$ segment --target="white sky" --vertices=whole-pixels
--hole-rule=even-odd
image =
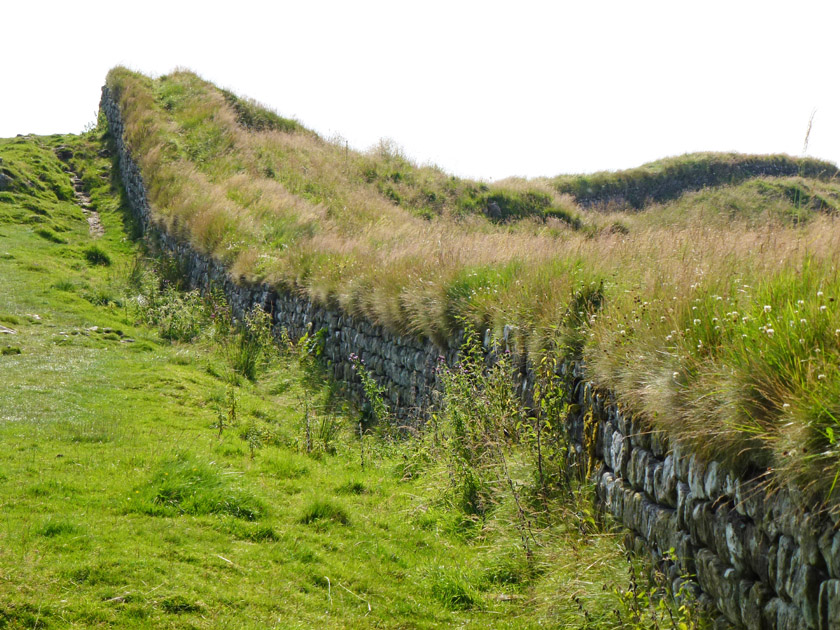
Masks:
[[[77,132],[93,121],[106,71],[118,63],[154,76],[185,66],[221,86],[253,98],[329,137],[339,133],[355,148],[365,149],[384,137],[393,138],[415,161],[434,163],[455,174],[491,180],[513,175],[532,176],[626,168],[662,157],[700,150],[801,154],[809,115],[817,108],[808,151],[811,156],[840,162],[840,78],[838,74],[840,2],[667,1],[479,2],[425,0],[421,2],[321,1],[131,2],[87,0],[55,2],[20,0],[0,5],[0,138],[25,133]]]

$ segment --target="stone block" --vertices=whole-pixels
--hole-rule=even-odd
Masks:
[[[708,498],[705,489],[705,466],[696,455],[692,455],[689,459],[688,473],[688,477],[687,481],[695,498],[701,499]]]
[[[669,453],[662,462],[655,467],[653,481],[654,491],[654,497],[657,502],[673,508],[677,507],[677,478],[673,455]]]
[[[687,527],[693,542],[696,546],[701,547],[715,548],[714,527],[714,514],[710,501],[697,501],[693,506],[690,515],[686,514],[687,523]]]
[[[831,577],[835,579],[840,579],[840,532],[828,530],[827,528],[822,534],[818,540],[820,551]]]
[[[767,603],[771,598],[773,594],[772,590],[760,582],[756,582],[742,581],[739,586],[739,601],[741,612],[741,620],[744,626],[749,630],[772,630],[772,626],[768,624],[766,617],[762,614]]]
[[[819,599],[819,615],[817,628],[820,630],[840,630],[840,580],[836,579],[830,579],[824,581],[821,585]]]
[[[712,500],[716,500],[723,495],[723,483],[725,479],[725,473],[718,462],[712,460],[706,467],[703,481],[705,494]]]
[[[688,505],[692,497],[688,484],[681,481],[677,483],[677,505],[678,521],[681,528],[687,529],[687,523],[691,513]]]

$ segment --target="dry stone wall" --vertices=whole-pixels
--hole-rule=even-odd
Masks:
[[[689,589],[719,611],[718,625],[751,629],[840,630],[840,521],[807,510],[795,493],[781,490],[768,499],[760,480],[735,477],[716,462],[706,463],[660,435],[651,432],[622,411],[608,393],[598,392],[586,379],[582,364],[563,365],[563,377],[574,405],[565,422],[578,454],[577,463],[593,470],[599,504],[627,528],[629,545],[649,551],[667,572],[675,591]],[[141,174],[125,145],[120,110],[105,87],[101,104],[117,149],[122,179],[130,205],[146,237],[156,239],[163,253],[176,260],[190,286],[205,289],[213,285],[223,289],[237,318],[258,304],[272,315],[277,332],[284,328],[293,339],[323,330],[324,357],[336,378],[346,382],[360,400],[363,392],[348,356],[358,354],[377,381],[385,387],[392,409],[400,418],[423,418],[440,388],[436,369],[441,360],[452,366],[457,361],[460,339],[440,348],[430,340],[396,335],[380,326],[312,302],[309,298],[265,285],[252,285],[229,276],[221,263],[177,239],[153,220]],[[527,400],[529,375],[524,359],[520,386]]]

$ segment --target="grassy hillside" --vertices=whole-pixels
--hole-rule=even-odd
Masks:
[[[747,180],[763,177],[801,177],[820,180],[836,180],[840,172],[834,164],[810,158],[796,158],[785,155],[749,155],[730,153],[696,153],[655,161],[636,168],[615,172],[600,172],[589,175],[555,177],[551,182],[558,192],[572,195],[579,204],[603,208],[628,208],[640,210],[653,203],[667,202],[689,192],[705,188],[735,185]]]
[[[470,470],[444,416],[433,430],[403,443],[369,428],[319,371],[305,345],[280,351],[264,342],[253,356],[252,329],[239,330],[227,317],[223,301],[175,290],[178,278],[150,262],[129,235],[132,228],[99,131],[83,136],[0,139],[0,160],[10,183],[0,195],[0,413],[2,524],[0,528],[0,628],[367,628],[432,628],[643,627],[662,622],[666,609],[648,610],[647,583],[631,577],[617,537],[598,527],[582,489],[579,500],[567,489],[539,497],[531,494],[534,467],[523,444],[480,442],[484,459]],[[68,166],[79,174],[106,231],[94,239],[70,188]],[[486,453],[504,454],[506,483],[499,483],[500,467]],[[476,392],[469,401],[510,415],[513,409],[484,403]],[[528,514],[527,531],[517,514]]]
[[[532,181],[513,180],[492,185],[449,178],[435,168],[414,166],[386,145],[362,155],[291,124],[249,126],[226,94],[193,74],[180,72],[153,80],[117,67],[106,82],[120,102],[127,125],[127,139],[149,185],[154,216],[200,248],[226,262],[235,273],[281,285],[405,333],[425,335],[442,342],[465,323],[500,334],[505,324],[513,324],[518,345],[531,351],[533,358],[584,356],[591,379],[614,392],[654,426],[740,468],[770,475],[777,482],[794,480],[820,500],[837,500],[840,463],[840,332],[836,170],[826,163],[776,156],[698,155],[667,160],[632,171],[579,178]],[[635,204],[627,190],[641,190],[640,203],[653,198],[659,203],[632,212],[596,213],[574,204],[574,194],[584,201],[584,186]],[[489,198],[506,198],[507,222],[487,219]],[[473,198],[486,211],[465,213]],[[557,207],[574,219],[551,217]],[[675,193],[710,186],[672,199]]]

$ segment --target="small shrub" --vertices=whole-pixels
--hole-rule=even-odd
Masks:
[[[0,355],[4,356],[17,355],[21,355],[21,349],[16,346],[4,346],[0,351]]]
[[[255,306],[246,316],[237,336],[228,348],[232,368],[237,373],[250,380],[254,380],[268,352],[273,346],[273,338],[271,332],[271,318],[260,306]]]

